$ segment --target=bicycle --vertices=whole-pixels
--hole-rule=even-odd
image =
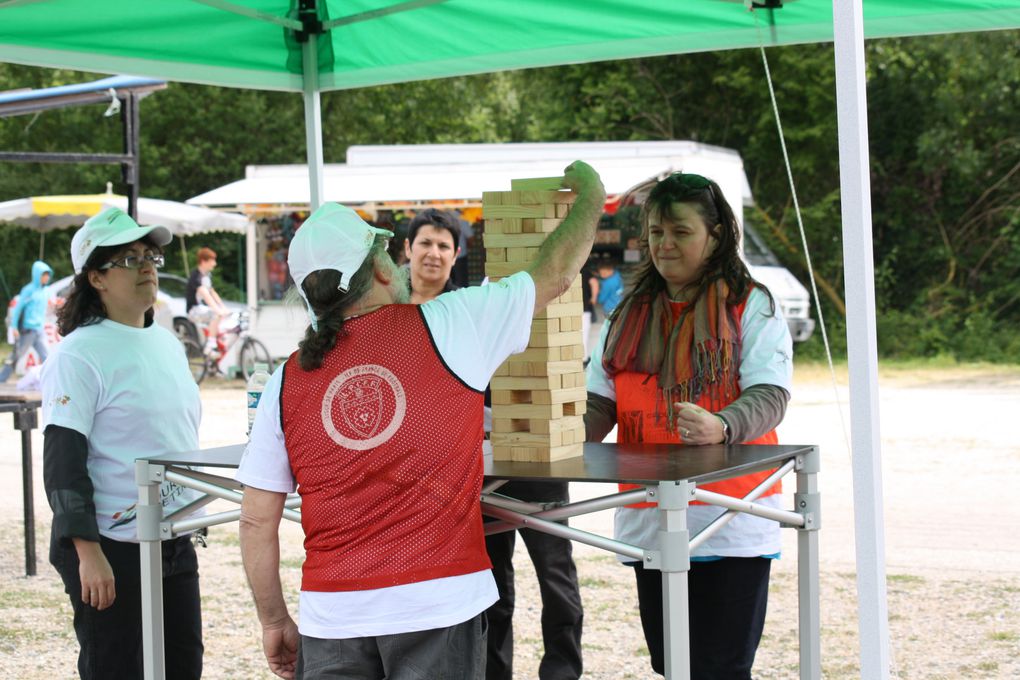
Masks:
[[[270,353],[263,343],[251,335],[249,330],[250,318],[248,311],[240,311],[227,317],[216,338],[216,347],[209,352],[194,338],[209,335],[208,326],[195,319],[194,323],[194,333],[189,329],[177,329],[179,339],[184,347],[190,370],[197,385],[208,375],[222,375],[219,362],[238,341],[242,342],[238,355],[238,362],[242,377],[246,380],[253,374],[255,363],[265,363],[271,373],[274,366]]]

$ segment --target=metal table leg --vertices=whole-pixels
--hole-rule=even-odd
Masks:
[[[658,537],[659,551],[646,553],[644,567],[659,569],[662,573],[663,592],[664,654],[664,668],[666,680],[690,680],[689,622],[688,605],[689,537],[686,514],[688,504],[693,496],[695,485],[684,481],[659,483],[656,491],[660,522]]]
[[[797,528],[798,548],[799,639],[800,655],[800,680],[821,680],[819,559],[820,499],[817,482],[820,460],[819,450],[815,447],[812,452],[798,457],[796,466],[797,488],[795,495],[795,511],[804,516],[804,525]]]
[[[140,460],[136,462],[136,482],[139,488],[139,497],[136,514],[140,547],[143,665],[145,680],[164,680],[165,676],[162,582],[161,535],[162,508],[159,490],[165,473],[165,467]]]
[[[33,470],[31,436],[31,431],[38,426],[38,410],[34,409],[14,412],[14,429],[21,431],[22,453],[23,500],[25,552],[25,571],[27,576],[33,576],[37,574],[36,544],[34,512]]]

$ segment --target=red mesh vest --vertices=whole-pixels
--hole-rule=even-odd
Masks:
[[[419,307],[412,305],[389,305],[373,313],[345,321],[338,343],[316,371],[302,371],[294,353],[286,364],[281,393],[281,421],[290,462],[301,496],[306,558],[303,568],[302,591],[341,591],[375,589],[476,572],[491,567],[485,548],[479,500],[482,481],[483,394],[468,387],[449,371],[438,354]]]
[[[683,444],[678,435],[667,432],[665,414],[656,415],[656,399],[659,397],[656,376],[629,372],[623,372],[613,376],[616,393],[618,432],[617,440],[621,443],[633,442]],[[734,497],[743,497],[775,471],[769,470],[698,486],[699,488]],[[751,444],[778,444],[777,436],[774,429],[759,438],[742,443]],[[735,309],[738,338],[740,331],[740,324],[747,299]],[[781,493],[781,483],[777,482],[764,493],[762,497]],[[703,396],[696,404],[711,411],[708,398]],[[686,303],[672,303],[675,319]],[[620,490],[626,490],[642,488],[636,485],[620,484]],[[632,504],[628,507],[655,507],[655,503]],[[740,395],[738,386],[734,400]],[[691,504],[704,504],[699,501],[692,501]]]

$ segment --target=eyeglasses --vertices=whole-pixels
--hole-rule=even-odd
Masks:
[[[107,262],[98,268],[100,270],[108,270],[115,267],[124,269],[139,270],[144,267],[146,262],[150,263],[157,269],[163,268],[165,262],[165,258],[163,254],[153,254],[139,255],[131,254],[119,259]]]

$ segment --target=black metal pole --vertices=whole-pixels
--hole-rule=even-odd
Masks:
[[[37,427],[38,421],[37,409],[33,409],[14,413],[14,427],[22,433],[22,458],[25,548],[25,570],[27,576],[35,576],[37,572],[36,565],[36,557],[34,509],[33,474],[31,436],[31,431]]]
[[[138,220],[137,207],[139,195],[139,136],[140,120],[139,101],[138,96],[132,93],[123,99],[123,104],[121,112],[124,132],[124,153],[130,160],[124,162],[122,166],[124,180],[128,189],[128,213],[133,219]]]

